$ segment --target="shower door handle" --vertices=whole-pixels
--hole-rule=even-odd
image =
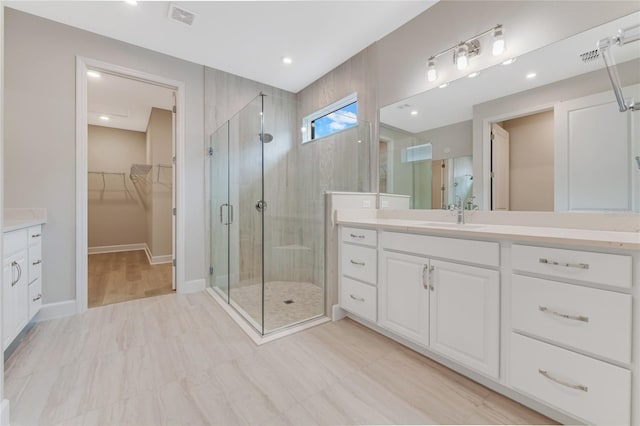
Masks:
[[[224,225],[229,225],[234,222],[233,221],[233,206],[227,203],[224,203],[220,205],[219,213],[220,217],[220,223]],[[223,208],[227,206],[228,216],[228,222],[224,222],[223,219]]]
[[[262,212],[266,211],[267,207],[267,202],[263,200],[258,200],[255,206],[255,207],[258,212]]]

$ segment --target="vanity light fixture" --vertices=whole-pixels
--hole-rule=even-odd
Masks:
[[[88,70],[86,75],[92,78],[101,78],[101,74],[99,72],[92,70]]]
[[[456,65],[456,68],[460,71],[464,70],[468,66],[469,50],[465,43],[459,45],[455,52],[454,56],[454,60]]]
[[[426,77],[429,83],[435,82],[438,78],[438,74],[436,66],[436,59],[445,54],[453,52],[453,61],[458,71],[463,71],[469,66],[469,59],[481,53],[481,39],[487,35],[491,34],[493,38],[492,51],[493,55],[497,56],[502,54],[505,50],[504,27],[500,24],[487,30],[442,51],[435,55],[430,56],[427,62],[427,70]]]
[[[504,52],[505,48],[505,43],[503,30],[502,25],[499,25],[494,28],[493,34],[494,38],[492,49],[493,56],[499,56]]]
[[[516,60],[515,56],[514,58],[511,58],[503,62],[502,61],[502,65],[508,65],[513,64]]]
[[[437,71],[435,65],[435,59],[436,58],[432,57],[428,60],[427,69],[427,79],[429,82],[433,82],[438,79],[437,78]]]
[[[536,77],[538,75],[534,72],[529,72],[529,73],[525,75],[526,79],[532,79]]]

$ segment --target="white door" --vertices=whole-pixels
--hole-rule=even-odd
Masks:
[[[176,257],[176,225],[177,213],[176,192],[177,190],[176,183],[176,113],[177,97],[175,92],[173,92],[173,104],[174,104],[172,112],[172,157],[172,183],[171,187],[172,191],[172,266],[172,289],[176,291],[176,265],[175,261]]]
[[[555,193],[556,210],[640,210],[640,166],[635,157],[640,155],[640,133],[638,127],[640,123],[640,112],[620,112],[612,91],[601,93],[557,104],[555,108],[556,136]],[[622,89],[625,95],[640,99],[640,84]]]
[[[431,260],[431,279],[430,310],[430,348],[435,351],[466,366],[494,377],[498,377],[499,371],[499,275],[498,271],[441,261]]]
[[[429,259],[420,257],[386,251],[382,251],[379,260],[378,306],[379,312],[379,324],[383,327],[400,335],[423,345],[427,345],[429,337],[428,316],[429,307],[428,276]]]
[[[510,168],[509,153],[509,133],[498,124],[494,123],[491,126],[491,178],[492,185],[491,189],[492,199],[492,210],[509,210],[509,194],[510,188],[509,183],[510,177],[509,172]]]

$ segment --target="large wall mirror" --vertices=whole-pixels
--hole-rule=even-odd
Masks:
[[[515,58],[510,62],[482,70],[474,76],[470,75],[380,109],[379,170],[379,192],[403,196],[407,208],[434,209],[445,208],[461,200],[467,209],[530,211],[640,211],[640,111],[620,112],[602,56],[595,49],[598,40],[615,35],[618,30],[640,25],[640,11]],[[640,102],[640,41],[611,47],[625,98]]]

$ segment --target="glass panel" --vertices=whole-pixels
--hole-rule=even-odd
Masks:
[[[262,120],[262,96],[258,96],[230,120],[230,194],[230,204],[233,212],[229,227],[230,235],[230,302],[256,330],[263,334],[263,217],[256,204],[263,199],[263,183]]]
[[[229,228],[230,216],[229,191],[229,123],[227,122],[210,136],[210,149],[212,154],[210,158],[210,168],[211,208],[210,227],[211,231],[210,264],[213,269],[210,285],[228,302],[229,271]]]

